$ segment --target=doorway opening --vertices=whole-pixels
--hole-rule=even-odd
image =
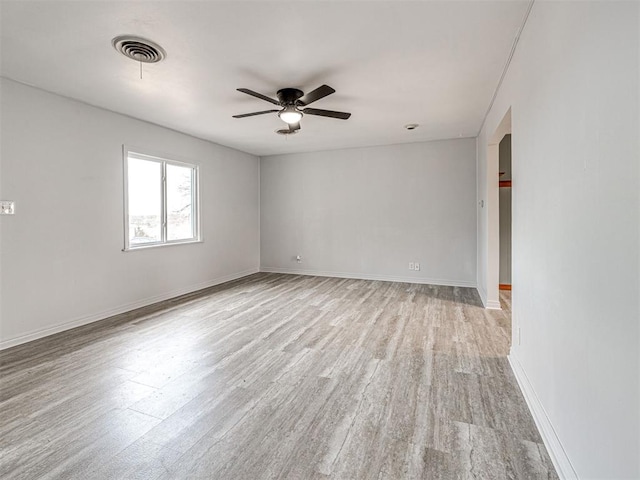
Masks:
[[[511,239],[512,217],[512,184],[511,161],[511,133],[504,136],[500,142],[498,150],[499,158],[498,164],[499,166],[499,200],[498,205],[499,215],[499,298],[502,309],[510,313],[511,307],[512,274],[511,269],[512,258]]]
[[[487,273],[487,308],[503,309],[511,330],[512,293],[511,264],[512,255],[511,250],[511,231],[512,217],[511,213],[512,169],[512,129],[511,108],[509,108],[488,141],[487,150],[487,226],[488,230]]]

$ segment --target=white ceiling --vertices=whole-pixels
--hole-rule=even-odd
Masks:
[[[6,77],[257,155],[319,150],[476,136],[526,11],[527,0],[495,1],[198,1],[1,1],[1,74]],[[338,92],[315,103],[312,107],[352,112],[349,121],[305,116],[300,134],[286,138],[273,132],[286,125],[273,114],[234,120],[231,115],[270,109],[273,105],[236,91],[240,86],[274,97],[278,88],[295,87],[307,92],[326,83]],[[166,61],[145,67],[142,81],[139,77],[139,65],[115,52],[110,40],[120,34],[134,34],[155,41],[167,51]],[[420,123],[418,130],[406,131],[402,125]]]

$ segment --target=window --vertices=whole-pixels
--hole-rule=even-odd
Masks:
[[[125,250],[154,246],[200,241],[198,206],[198,166],[130,151],[125,148],[124,162],[125,170]]]

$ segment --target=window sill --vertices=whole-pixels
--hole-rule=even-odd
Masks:
[[[205,241],[202,239],[194,239],[196,240],[176,241],[164,243],[145,244],[139,245],[126,247],[122,249],[122,252],[129,252],[143,250],[158,248],[169,247],[174,246],[194,244],[202,243]]]

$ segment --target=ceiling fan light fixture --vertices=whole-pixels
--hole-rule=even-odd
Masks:
[[[252,117],[258,115],[268,114],[277,112],[279,118],[287,124],[289,128],[289,133],[277,132],[287,135],[296,131],[300,130],[300,121],[304,115],[308,115],[332,118],[346,120],[350,118],[351,113],[320,109],[312,108],[308,108],[308,105],[336,92],[335,90],[327,85],[323,85],[305,95],[303,91],[295,88],[284,88],[277,91],[278,100],[246,88],[237,88],[238,91],[276,105],[282,109],[278,110],[274,109],[260,111],[237,115],[233,115],[233,118],[239,118]]]
[[[281,120],[288,124],[294,124],[299,122],[303,115],[294,105],[288,105],[281,111],[278,114]]]

